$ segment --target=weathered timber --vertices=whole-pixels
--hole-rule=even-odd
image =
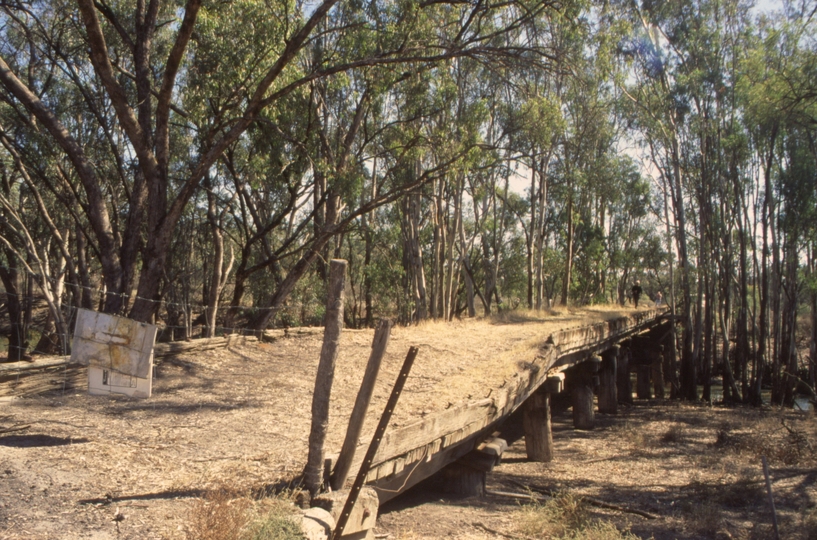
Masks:
[[[550,462],[553,458],[553,446],[550,405],[550,393],[544,392],[540,389],[531,396],[525,403],[523,411],[523,423],[525,434],[525,440],[526,452],[528,460],[539,462]]]
[[[331,477],[331,487],[335,490],[341,489],[347,480],[355,454],[358,442],[383,358],[387,349],[392,325],[390,320],[381,320],[375,332],[371,352],[360,388],[350,417],[344,442]]]
[[[598,404],[599,412],[609,414],[616,414],[618,405],[617,378],[617,362],[619,347],[615,346],[602,353],[602,363],[600,373],[600,383],[598,399]]]
[[[0,397],[8,397],[15,396],[20,397],[40,394],[51,391],[66,391],[87,388],[87,369],[83,366],[69,365],[64,358],[49,357],[31,362],[17,362],[9,364],[0,364]]]
[[[352,509],[343,532],[344,540],[357,533],[364,533],[371,530],[375,527],[379,508],[379,501],[375,490],[371,488],[362,488]],[[337,523],[349,494],[348,490],[341,490],[318,495],[312,501],[313,506],[321,508],[329,512],[333,519]]]
[[[475,469],[490,472],[494,467],[500,463],[502,454],[507,450],[508,445],[506,440],[496,436],[490,438],[482,442],[473,450],[461,458],[459,462],[467,465]]]
[[[651,375],[654,388],[655,396],[658,399],[663,399],[665,396],[665,385],[663,365],[664,361],[663,346],[659,346],[659,355],[653,361],[651,368]]]
[[[631,377],[630,379],[630,367],[631,350],[629,344],[621,346],[617,360],[617,398],[619,403],[628,404],[633,404]]]
[[[549,336],[534,359],[523,359],[525,368],[519,371],[511,381],[500,388],[491,389],[490,398],[456,404],[449,409],[432,414],[414,423],[386,433],[366,481],[377,489],[381,503],[389,500],[473,450],[502,421],[521,405],[551,375],[588,358],[589,353],[604,351],[620,341],[659,323],[663,310],[642,312],[615,320],[556,332]]]
[[[381,444],[382,440],[395,408],[418,352],[417,347],[410,347],[394,385],[388,401],[381,416],[373,436],[351,488],[332,536],[332,540],[339,540],[342,534],[366,479],[367,474]]]
[[[650,377],[651,373],[651,365],[636,365],[637,387],[636,391],[638,399],[652,399],[651,381]]]
[[[329,406],[337,356],[343,327],[344,295],[347,261],[334,258],[330,263],[329,289],[326,306],[324,338],[320,356],[312,402],[311,415],[312,413],[308,450],[308,458],[304,473],[305,486],[313,497],[319,492],[323,481],[324,453],[324,444],[329,426]]]
[[[571,394],[573,424],[575,429],[584,430],[592,430],[595,426],[595,416],[593,404],[593,366],[596,362],[587,362],[587,363],[577,366],[568,371],[569,382],[568,384]]]
[[[242,345],[258,341],[258,338],[253,336],[245,336],[237,334],[231,334],[226,336],[165,343],[157,343],[154,347],[154,358],[159,358],[172,356],[186,353],[203,351]]]
[[[553,394],[558,394],[564,390],[564,384],[565,376],[563,372],[559,372],[548,376],[542,386],[542,390],[548,393]]]

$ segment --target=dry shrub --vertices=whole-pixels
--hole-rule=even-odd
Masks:
[[[722,450],[737,453],[745,453],[753,455],[759,460],[761,456],[765,456],[773,463],[781,463],[787,465],[796,465],[815,457],[815,451],[805,432],[791,427],[781,420],[782,428],[772,429],[768,426],[762,426],[747,433],[733,433],[723,428],[717,431],[716,447]]]
[[[617,435],[625,440],[630,447],[630,451],[632,455],[636,456],[649,455],[648,449],[653,444],[650,437],[645,431],[644,426],[629,419],[626,419],[619,428],[615,428]]]
[[[290,501],[282,499],[268,499],[261,503],[266,508],[260,516],[251,499],[227,488],[220,488],[210,492],[191,509],[186,538],[190,540],[298,540],[302,538],[299,520],[292,518],[297,513]]]
[[[638,538],[627,532],[621,532],[611,523],[595,520],[591,520],[587,506],[579,496],[566,492],[561,492],[542,504],[536,502],[522,506],[516,513],[514,521],[516,525],[516,532],[525,537],[538,538],[552,538],[556,540],[634,540]]]
[[[582,502],[581,498],[566,492],[560,492],[550,499],[543,503],[534,502],[530,504],[523,505],[516,513],[517,532],[525,536],[534,537],[550,537],[562,536],[570,531],[584,527],[587,523],[589,516],[586,504]]]
[[[233,491],[224,488],[220,488],[211,491],[203,498],[199,500],[191,510],[188,527],[187,536],[190,540],[242,540],[243,533],[248,522],[248,510],[251,502],[245,497],[241,497]]]
[[[673,443],[683,443],[686,439],[686,432],[683,426],[679,424],[674,424],[662,435],[660,439],[662,443],[668,444]]]

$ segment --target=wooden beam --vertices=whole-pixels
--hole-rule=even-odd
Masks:
[[[372,349],[358,394],[350,417],[344,442],[336,463],[331,479],[332,490],[338,490],[342,488],[348,478],[355,452],[383,358],[387,349],[392,325],[391,321],[385,319],[380,321],[373,339]]]

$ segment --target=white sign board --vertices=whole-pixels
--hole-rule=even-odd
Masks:
[[[108,394],[115,393],[144,398],[150,397],[152,389],[153,348],[157,332],[156,326],[131,320],[127,318],[81,309],[78,313],[73,342],[71,358],[72,362],[89,366],[89,394]]]

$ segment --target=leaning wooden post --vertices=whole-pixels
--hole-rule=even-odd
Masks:
[[[395,408],[418,352],[418,348],[412,346],[409,350],[385,408],[356,477],[353,483],[348,496],[331,537],[332,540],[340,539],[365,481]]]
[[[599,413],[616,414],[618,402],[617,389],[617,361],[619,350],[619,346],[614,346],[602,353],[602,361],[600,373],[600,384],[598,402]]]
[[[372,345],[372,349],[366,369],[350,418],[344,442],[336,463],[330,482],[332,489],[336,491],[342,489],[347,480],[365,418],[383,358],[388,345],[392,324],[390,320],[385,319],[380,321],[375,333]]]
[[[313,497],[319,492],[323,481],[324,461],[324,443],[328,429],[329,406],[336,361],[343,324],[343,304],[347,261],[336,259],[330,262],[329,288],[326,308],[324,337],[316,379],[312,403],[312,420],[309,438],[308,459],[304,474],[305,486]]]

